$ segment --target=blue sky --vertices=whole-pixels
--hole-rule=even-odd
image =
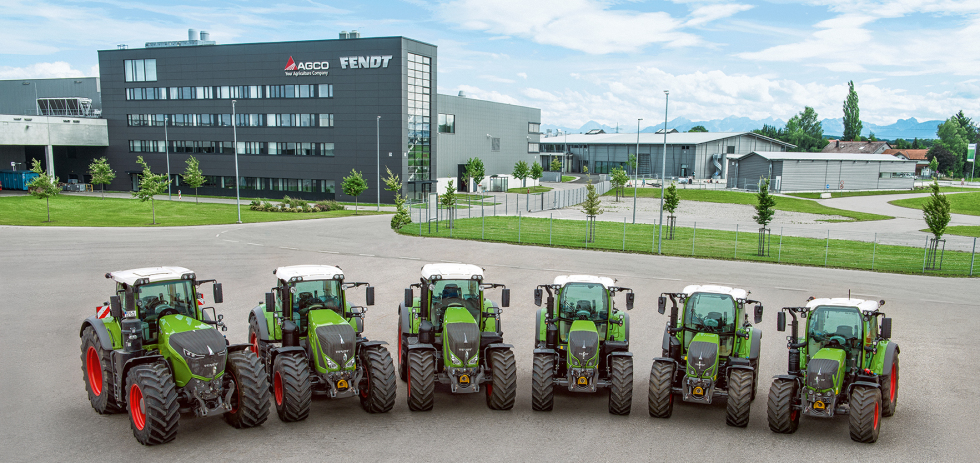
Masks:
[[[575,128],[590,120],[610,125],[663,120],[664,89],[670,89],[670,116],[701,120],[735,117],[787,119],[807,105],[815,107],[821,118],[840,118],[849,79],[857,84],[863,120],[881,125],[912,117],[919,120],[944,119],[960,109],[980,120],[980,0],[675,0],[671,1],[529,0],[361,1],[357,2],[276,0],[237,2],[0,0],[0,79],[97,75],[97,49],[113,49],[118,43],[140,48],[147,41],[184,40],[188,28],[208,31],[217,43],[331,39],[341,30],[358,29],[364,37],[400,35],[439,45],[439,92],[453,94],[464,89],[470,97],[541,107],[543,123]]]

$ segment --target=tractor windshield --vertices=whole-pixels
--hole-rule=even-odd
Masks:
[[[478,280],[438,280],[434,282],[432,294],[432,323],[439,331],[446,308],[452,306],[461,306],[466,308],[479,323],[481,305],[480,298],[480,288]]]
[[[729,294],[694,293],[686,302],[685,313],[685,327],[701,332],[716,333],[727,333],[735,331],[736,325],[736,307],[735,302]]]
[[[294,321],[298,322],[298,326],[302,333],[306,331],[306,315],[310,309],[330,309],[336,311],[339,315],[344,316],[344,309],[342,302],[341,284],[340,280],[309,280],[294,283],[291,289]]]
[[[144,321],[156,321],[161,315],[180,314],[196,318],[196,301],[194,289],[191,281],[187,280],[174,281],[146,284],[135,288],[135,295],[138,312],[138,316]]]
[[[842,348],[846,351],[848,359],[854,359],[853,354],[857,352],[860,347],[863,322],[859,310],[853,307],[818,306],[809,316],[807,335],[808,335],[808,356],[813,357],[822,347],[833,347]]]
[[[609,305],[608,292],[602,284],[594,283],[568,283],[559,291],[560,309],[559,315],[563,320],[559,323],[561,339],[564,342],[573,320],[587,320],[595,322],[601,338],[606,333],[603,325],[608,320],[609,312]]]

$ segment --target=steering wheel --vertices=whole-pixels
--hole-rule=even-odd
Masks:
[[[159,312],[157,317],[158,319],[169,315],[178,315],[179,311],[176,309],[172,307],[167,307]]]
[[[587,310],[577,310],[575,313],[576,319],[581,320],[586,320],[590,319],[591,315],[591,311]]]
[[[709,328],[716,329],[719,327],[719,319],[710,318],[705,320],[704,321],[704,325]]]
[[[842,347],[845,345],[846,341],[844,337],[838,335],[834,335],[829,338],[828,344],[831,344],[836,343]]]

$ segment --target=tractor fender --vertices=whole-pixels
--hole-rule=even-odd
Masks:
[[[533,350],[533,354],[546,354],[557,355],[557,353],[555,349],[542,348],[537,348]]]
[[[240,351],[250,349],[252,345],[245,343],[239,343],[241,344],[237,344],[227,345],[226,349],[228,353]]]
[[[270,337],[268,327],[268,323],[266,322],[265,311],[263,310],[264,304],[259,305],[252,309],[250,317],[254,317],[257,323],[259,331],[258,338],[262,340],[270,340]]]
[[[80,329],[79,336],[81,337],[86,327],[91,326],[96,333],[103,349],[107,351],[113,351],[113,347],[112,338],[104,323],[98,317],[93,315],[83,321]]]
[[[776,375],[771,378],[776,379],[783,379],[792,380],[796,382],[797,382],[798,387],[802,387],[802,377],[800,377],[793,375]]]
[[[405,308],[404,302],[399,304],[400,332],[402,334],[412,334],[411,323],[411,319],[412,307]]]
[[[496,349],[512,349],[514,345],[503,343],[495,343],[487,345],[485,350],[488,352],[491,350]]]
[[[664,330],[662,348],[663,349],[662,354],[665,357],[669,355],[670,350],[670,346],[674,344],[679,345],[680,341],[676,337],[676,336],[670,333],[669,328],[669,324],[666,324]]]
[[[615,351],[608,354],[608,357],[633,357],[633,354],[630,352],[619,351]]]
[[[431,344],[414,343],[407,346],[407,351],[418,350],[429,350],[436,351],[435,347]]]
[[[660,362],[671,363],[677,365],[678,363],[676,360],[668,357],[657,357],[653,359],[654,364],[655,363]]]
[[[385,341],[365,341],[363,342],[359,342],[358,345],[358,350],[363,349],[371,347],[386,345],[389,344]]]
[[[544,317],[544,312],[547,308],[541,308],[536,311],[535,334],[535,345],[538,342],[545,342],[545,333],[541,329],[542,320]]]
[[[754,360],[758,359],[760,354],[761,346],[761,341],[763,333],[761,329],[756,327],[752,327],[751,334],[749,359]]]
[[[292,354],[299,353],[306,357],[307,355],[306,351],[303,347],[297,346],[289,346],[285,347],[275,347],[270,349],[269,354],[270,362],[269,360],[269,365],[274,365],[275,360],[278,355],[285,354]],[[269,373],[271,374],[271,369]]]
[[[125,388],[125,383],[129,370],[134,367],[140,365],[153,363],[161,361],[166,365],[169,373],[173,375],[172,367],[168,361],[167,363],[162,355],[148,355],[144,356],[133,358],[126,361],[122,369],[120,378],[120,390]],[[123,397],[119,397],[119,402],[124,403],[125,399]]]
[[[881,385],[876,383],[865,381],[858,381],[851,383],[848,387],[848,395],[850,395],[855,387],[862,386],[871,388],[876,389],[880,389]]]
[[[889,342],[886,347],[883,360],[883,368],[880,374],[890,374],[892,369],[893,364],[896,357],[900,352],[900,349],[897,343],[893,342]]]

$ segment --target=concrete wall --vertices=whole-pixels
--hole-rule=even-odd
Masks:
[[[0,114],[27,115],[37,115],[35,94],[39,98],[70,97],[79,97],[92,99],[92,108],[102,110],[100,82],[98,77],[83,77],[81,78],[32,79],[0,80]]]
[[[64,117],[0,115],[0,145],[61,145],[84,146],[107,146],[109,142],[106,120],[99,119]]]

